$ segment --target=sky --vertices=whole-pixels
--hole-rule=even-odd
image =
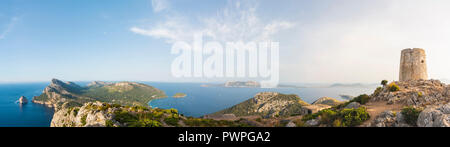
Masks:
[[[170,53],[172,44],[177,41],[192,41],[193,34],[203,32],[213,40],[221,42],[234,41],[275,41],[280,43],[280,82],[299,83],[373,83],[383,80],[398,80],[400,53],[404,48],[425,48],[427,55],[429,77],[435,79],[450,79],[449,57],[450,49],[450,1],[446,0],[326,0],[285,0],[281,1],[269,0],[145,0],[42,0],[38,1],[22,0],[1,0],[0,5],[0,82],[17,82],[48,81],[53,78],[74,81],[90,81],[94,80],[117,81],[203,82],[220,81],[225,79],[185,78],[181,79],[171,76],[171,63],[178,56]]]

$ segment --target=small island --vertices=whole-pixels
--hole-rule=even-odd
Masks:
[[[187,96],[187,94],[183,93],[177,93],[172,97],[175,98],[183,98]]]
[[[27,98],[25,96],[21,96],[17,102],[20,104],[27,104],[28,102]]]

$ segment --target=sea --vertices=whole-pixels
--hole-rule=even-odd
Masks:
[[[345,100],[340,95],[345,95],[356,96],[362,94],[371,94],[376,87],[325,87],[297,88],[293,87],[279,88],[233,88],[214,86],[202,86],[202,83],[173,83],[151,82],[140,82],[157,88],[164,91],[168,97],[166,98],[149,101],[149,105],[154,108],[160,108],[164,109],[175,108],[182,114],[186,116],[199,117],[204,115],[213,113],[240,103],[251,98],[256,94],[260,92],[279,92],[285,94],[295,94],[302,98],[306,102],[311,103],[320,98],[325,96],[335,98],[339,100]],[[0,84],[0,127],[49,127],[54,112],[52,108],[48,108],[43,105],[31,103],[32,97],[40,95],[44,89],[49,83],[44,82],[40,83],[26,83]],[[26,104],[20,104],[16,102],[21,96],[25,96],[30,102]],[[171,97],[176,93],[184,93],[188,96],[181,98],[175,98]],[[76,82],[77,84],[84,85],[89,82]]]

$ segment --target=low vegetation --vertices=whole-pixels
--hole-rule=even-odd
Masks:
[[[377,96],[383,91],[383,87],[377,87],[373,94],[373,96]]]
[[[381,83],[381,85],[386,86],[388,83],[388,81],[386,80],[382,80]]]
[[[258,112],[254,111],[259,107],[254,99],[250,99],[239,104],[235,105],[231,107],[215,113],[213,115],[233,114],[239,117],[242,116],[246,116],[257,115],[266,117],[267,116],[290,116],[301,115],[302,106],[305,105],[309,105],[296,95],[292,95],[278,94],[278,95],[270,99],[270,101],[290,101],[294,102],[284,107],[284,109],[279,112],[276,113],[271,111],[263,112]]]
[[[393,83],[389,84],[389,89],[391,92],[395,92],[400,90],[400,88],[395,82],[391,82]]]
[[[363,105],[367,103],[367,101],[368,103],[371,97],[369,95],[365,94],[361,95],[358,95],[360,96],[356,97],[349,101],[335,106],[331,108],[335,110],[338,109],[342,109],[344,108],[349,104],[353,102],[357,102]]]
[[[404,107],[406,108],[403,108],[401,112],[404,117],[405,122],[410,125],[413,126],[417,126],[417,120],[419,116],[419,115],[422,111],[422,109],[420,108],[408,107]]]
[[[194,118],[190,117],[184,120],[183,119],[184,124],[191,127],[251,127],[250,125],[244,122],[244,120],[231,121],[221,120],[206,119],[198,118]]]
[[[369,97],[367,94],[362,94],[364,95],[358,95],[360,96],[356,97],[349,102],[357,102],[363,105],[367,103],[370,99],[370,95]]]
[[[319,119],[320,123],[320,125],[324,126],[333,127],[354,127],[360,125],[365,121],[370,119],[369,113],[367,111],[365,107],[359,107],[361,108],[351,109],[342,109],[340,110],[326,109],[314,114],[305,115],[302,120],[307,121],[313,119]]]

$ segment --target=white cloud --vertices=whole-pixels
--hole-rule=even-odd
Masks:
[[[8,34],[9,33],[11,32],[19,19],[18,17],[13,17],[10,22],[6,27],[6,29],[2,32],[1,32],[0,36],[0,40],[5,38]]]
[[[166,9],[168,9],[169,5],[168,1],[166,0],[151,0],[152,7],[154,12],[160,12]]]
[[[166,42],[171,43],[178,41],[191,41],[194,34],[197,33],[202,33],[206,39],[223,42],[223,43],[233,41],[242,41],[246,42],[253,41],[263,41],[274,40],[273,36],[282,30],[290,28],[294,26],[294,23],[281,20],[272,20],[269,22],[264,22],[256,15],[256,4],[235,2],[229,1],[225,8],[220,9],[215,15],[209,16],[196,17],[198,22],[194,23],[185,16],[167,16],[165,21],[160,22],[147,28],[139,27],[133,27],[129,30],[137,34],[149,36],[158,39],[165,39]]]

